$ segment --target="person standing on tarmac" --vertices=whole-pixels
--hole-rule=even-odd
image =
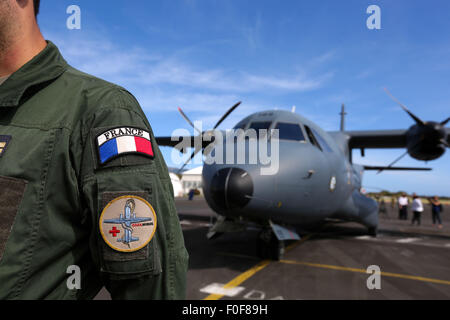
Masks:
[[[439,201],[439,197],[437,196],[432,197],[434,198],[430,198],[428,199],[431,205],[432,209],[432,220],[433,226],[435,226],[437,222],[439,230],[440,228],[441,230],[443,226],[442,225],[441,212],[443,211],[443,207],[441,202]]]
[[[421,215],[424,210],[422,202],[420,198],[418,197],[416,193],[414,193],[413,196],[412,208],[413,214],[412,225],[414,225],[414,222],[417,221],[417,223],[420,227],[421,221]]]
[[[39,10],[39,0],[0,0],[0,299],[92,299],[104,285],[114,299],[185,299],[188,256],[174,203],[172,187],[167,168],[147,119],[135,98],[123,88],[83,73],[69,66],[53,43],[44,39],[35,20]],[[68,270],[79,270],[80,285],[74,288],[67,286]]]
[[[406,193],[402,193],[401,198],[400,196],[398,200],[399,214],[399,220],[408,220],[408,207],[409,201],[407,196]]]

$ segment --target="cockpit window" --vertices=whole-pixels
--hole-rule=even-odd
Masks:
[[[324,150],[328,152],[332,152],[332,150],[325,140],[318,132],[313,129],[311,129],[315,136],[322,148]]]
[[[311,143],[312,144],[314,145],[322,151],[323,151],[320,145],[314,135],[312,131],[309,127],[305,125],[305,129],[309,139]]]
[[[260,137],[260,131],[258,130],[266,130],[266,134],[267,133],[272,123],[273,122],[267,122],[263,121],[265,122],[252,122],[249,127],[248,129],[252,129],[256,131],[256,134],[259,139]]]
[[[310,129],[309,127],[305,125],[305,129],[307,133],[309,139],[311,143],[317,147],[322,151],[332,152],[332,150],[323,137],[318,134],[314,129]]]
[[[246,127],[248,123],[246,121],[242,121],[238,123],[234,128],[236,130],[241,129],[245,129],[245,127]]]
[[[299,124],[289,123],[278,123],[275,129],[279,129],[279,139],[282,140],[301,141],[305,141],[305,138]]]

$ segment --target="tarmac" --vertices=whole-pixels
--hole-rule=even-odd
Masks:
[[[177,199],[176,203],[190,260],[187,278],[187,299],[192,300],[385,300],[414,300],[418,299],[433,300],[450,299],[450,218],[450,206],[444,207],[443,218],[444,229],[440,229],[432,225],[430,209],[426,206],[422,218],[422,226],[411,226],[412,212],[406,221],[398,219],[397,209],[389,206],[386,213],[380,214],[380,228],[378,237],[369,237],[364,227],[354,223],[346,223],[335,221],[328,221],[318,228],[301,233],[301,240],[287,244],[285,256],[279,261],[263,260],[257,256],[257,242],[259,229],[251,228],[245,232],[225,234],[215,240],[206,240],[206,234],[216,215],[201,197],[193,200]],[[97,299],[108,299],[108,293],[102,290]],[[380,272],[375,274],[366,270],[371,267]]]

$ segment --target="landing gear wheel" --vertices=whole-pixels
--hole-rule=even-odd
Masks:
[[[265,259],[269,259],[277,261],[281,260],[285,252],[285,248],[284,241],[279,241],[271,229],[266,229],[261,232],[259,236],[258,247],[258,253],[261,258]]]
[[[378,229],[377,227],[371,227],[369,228],[368,229],[368,235],[375,237],[377,237]]]

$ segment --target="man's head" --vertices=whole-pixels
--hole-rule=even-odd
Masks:
[[[25,24],[34,24],[36,23],[35,19],[39,12],[40,4],[40,0],[0,0],[0,33],[4,34],[4,33],[12,28]]]
[[[14,71],[42,50],[47,45],[39,29],[36,19],[36,17],[39,12],[40,0],[0,0],[0,75],[4,73]]]
[[[15,1],[7,0],[0,0],[0,52],[6,49],[9,45],[12,40],[15,33],[16,33],[19,26],[17,22],[17,14],[16,5]]]

